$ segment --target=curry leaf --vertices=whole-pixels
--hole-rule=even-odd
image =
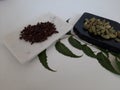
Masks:
[[[91,57],[95,57],[95,55],[91,48],[90,48],[85,44],[86,45],[82,45],[79,41],[75,39],[71,36],[71,38],[70,36],[68,40],[71,45],[76,48],[83,51],[86,55]]]
[[[69,23],[70,18],[65,21],[68,23]]]
[[[74,47],[81,50],[82,49],[82,45],[79,41],[75,39],[71,36],[68,38],[69,43]]]
[[[81,57],[82,56],[78,56],[72,53],[64,44],[59,41],[57,43],[56,41],[55,47],[58,52],[66,56],[77,58]]]
[[[99,54],[98,52],[96,56],[98,61],[105,69],[106,69],[113,73],[118,74],[120,74],[120,73],[115,70],[112,65],[109,59],[101,52],[99,52]]]
[[[71,32],[72,31],[70,31],[65,34],[67,35],[72,35]]]
[[[103,52],[103,53],[107,55],[108,58],[109,56],[109,51],[100,47],[97,48]]]
[[[110,51],[111,54],[120,59],[120,54],[119,53],[111,52]]]
[[[115,61],[118,69],[120,70],[120,62],[117,58],[116,56]]]
[[[83,52],[87,55],[91,57],[95,58],[96,56],[92,50],[92,49],[87,46],[88,45],[83,45]]]
[[[52,70],[48,65],[47,61],[46,48],[45,50],[41,52],[38,56],[41,63],[45,68],[51,71],[55,72],[55,70]]]

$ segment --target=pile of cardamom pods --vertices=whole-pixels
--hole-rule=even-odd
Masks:
[[[108,40],[109,39],[113,39],[118,42],[120,42],[120,31],[114,29],[114,27],[113,27],[109,24],[111,23],[105,20],[101,20],[94,17],[89,19],[86,18],[84,24],[84,29],[89,31],[89,33],[91,33],[95,35],[101,36],[103,38]]]

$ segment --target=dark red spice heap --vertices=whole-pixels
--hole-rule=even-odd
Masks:
[[[54,33],[58,33],[58,31],[56,31],[55,25],[53,23],[49,22],[45,22],[43,23],[42,21],[41,23],[37,23],[37,25],[29,25],[22,30],[20,34],[20,39],[25,39],[23,40],[28,41],[32,44],[36,42],[41,42],[45,40]]]

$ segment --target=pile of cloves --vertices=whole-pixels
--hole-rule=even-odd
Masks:
[[[58,31],[56,31],[56,28],[54,24],[50,22],[40,22],[42,23],[38,23],[35,25],[29,25],[22,30],[20,34],[20,39],[22,39],[31,43],[32,44],[37,42],[41,42],[44,41],[50,36],[55,33],[58,33]]]
[[[118,42],[120,42],[120,31],[114,29],[114,27],[113,27],[109,24],[111,23],[105,20],[101,20],[94,17],[89,19],[86,18],[84,24],[84,29],[88,31],[88,32],[94,34],[92,35],[97,35],[102,37],[103,38],[108,40],[109,39],[113,39]]]

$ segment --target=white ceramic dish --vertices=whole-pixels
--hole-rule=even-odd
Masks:
[[[48,37],[48,39],[44,41],[39,43],[35,43],[31,45],[30,43],[23,40],[21,40],[19,39],[19,35],[21,31],[22,30],[17,30],[5,36],[4,42],[6,46],[14,56],[18,59],[20,63],[24,63],[32,59],[36,56],[42,51],[52,44],[54,42],[57,40],[71,29],[72,26],[59,18],[59,17],[53,15],[49,13],[42,15],[41,17],[36,20],[38,21],[33,21],[35,25],[36,24],[38,23],[36,22],[45,22],[49,21],[55,24],[56,28],[59,33],[55,34],[51,35],[53,36]],[[32,23],[27,23],[30,24],[34,24]],[[22,26],[23,28],[26,26]]]

